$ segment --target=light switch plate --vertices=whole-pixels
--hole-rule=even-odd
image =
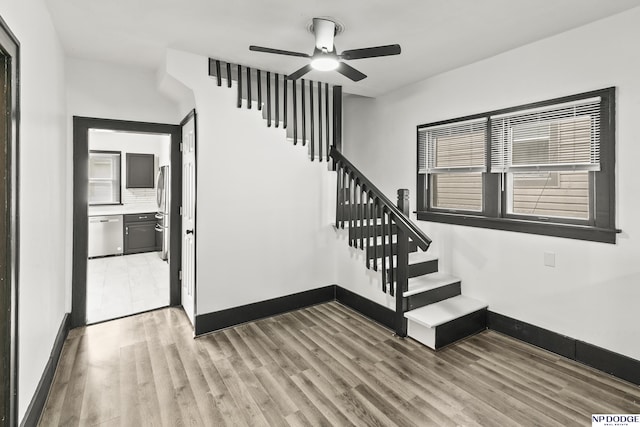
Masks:
[[[551,252],[544,252],[544,265],[550,267],[555,267],[555,253]]]

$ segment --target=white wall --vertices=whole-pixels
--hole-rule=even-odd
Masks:
[[[236,108],[236,88],[216,87],[216,82],[208,76],[207,57],[171,50],[167,56],[167,72],[194,91],[197,114],[197,284],[197,313],[202,314],[290,294],[335,283],[333,250],[336,240],[330,221],[335,189],[335,174],[327,171],[327,163],[309,162],[306,150],[285,142],[285,130],[267,127],[255,105],[251,110]]]
[[[442,268],[461,277],[465,294],[484,300],[490,304],[490,310],[633,357],[640,360],[640,324],[637,317],[637,304],[640,299],[640,201],[640,169],[636,166],[640,153],[640,130],[636,124],[640,115],[640,63],[636,41],[640,39],[640,7],[624,13],[432,78],[396,91],[374,100],[350,99],[345,107],[345,154],[392,198],[400,187],[410,188],[415,208],[416,125],[612,86],[617,86],[617,224],[623,231],[615,245],[433,223],[420,222],[420,226],[434,239],[433,251],[439,254]],[[556,253],[556,268],[543,267],[544,251]],[[364,277],[354,284],[340,282],[343,286],[366,287]],[[339,280],[347,267],[341,266]]]
[[[176,124],[183,118],[176,103],[171,99],[160,92],[157,85],[157,74],[152,70],[147,70],[135,67],[120,65],[104,62],[72,58],[67,58],[66,67],[68,107],[69,115],[159,123]]]
[[[66,171],[70,166],[66,142],[65,78],[63,52],[46,7],[42,1],[13,0],[0,2],[0,14],[20,41],[20,183],[20,250],[19,285],[19,419],[23,418],[50,355],[56,335],[65,312],[65,267],[70,264],[69,252],[63,250],[69,230],[66,226],[70,213],[67,197]]]

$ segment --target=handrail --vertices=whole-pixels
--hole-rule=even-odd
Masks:
[[[396,225],[404,230],[414,243],[415,242],[424,252],[428,249],[432,241],[419,227],[415,224],[393,203],[360,171],[334,146],[331,150],[330,155],[336,163],[342,164],[354,174],[362,187],[368,191],[373,193],[392,214],[395,218]]]

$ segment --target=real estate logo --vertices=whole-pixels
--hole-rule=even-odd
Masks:
[[[640,427],[640,414],[592,414],[592,427]]]

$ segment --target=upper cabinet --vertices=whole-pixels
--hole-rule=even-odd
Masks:
[[[154,162],[154,154],[130,153],[126,153],[126,188],[154,188],[155,169]]]
[[[88,201],[89,205],[98,205],[121,204],[121,153],[118,151],[109,151],[91,150],[89,153],[89,166],[88,170],[89,180],[89,188]]]

